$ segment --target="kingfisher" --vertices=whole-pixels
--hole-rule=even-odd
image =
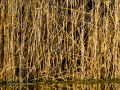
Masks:
[[[58,53],[61,53],[57,50],[53,49],[52,51],[54,52],[54,51]]]

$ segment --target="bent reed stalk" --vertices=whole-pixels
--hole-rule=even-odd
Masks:
[[[40,81],[53,80],[51,81],[60,80],[66,81],[69,80],[103,80],[120,79],[120,26],[119,28],[120,22],[120,1],[118,0],[27,0],[2,0],[0,5],[1,9],[0,21],[0,82],[6,81],[9,82],[21,82]]]

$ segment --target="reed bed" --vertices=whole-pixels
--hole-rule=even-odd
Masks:
[[[116,79],[120,79],[120,18],[120,0],[1,0],[0,3],[1,12],[0,19],[0,78],[1,82],[5,81],[10,82],[16,82],[43,81],[50,80],[54,81],[59,80],[67,81],[68,80],[100,80],[104,79],[107,80]]]

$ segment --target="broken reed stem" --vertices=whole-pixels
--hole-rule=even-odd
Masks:
[[[120,66],[119,57],[120,43],[119,35],[120,33],[118,25],[119,25],[119,16],[120,18],[119,11],[120,11],[118,6],[120,5],[118,0],[113,1],[97,0],[89,0],[91,1],[84,0],[78,1],[80,0],[65,0],[63,3],[63,0],[48,0],[34,1],[36,0],[26,2],[25,0],[9,1],[11,0],[6,1],[2,0],[1,18],[0,31],[0,43],[1,47],[0,54],[0,63],[1,65],[0,70],[1,80],[10,82],[14,81],[15,82],[28,82],[31,80],[53,80],[57,79],[70,80],[77,80],[100,79],[112,79],[116,78],[119,79],[120,73],[119,64]],[[59,53],[52,51],[54,49],[61,53]]]

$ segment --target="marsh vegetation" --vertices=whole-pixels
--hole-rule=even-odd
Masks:
[[[120,19],[120,0],[0,0],[0,6],[1,10],[0,14],[0,82],[22,82],[45,81],[54,81],[58,80],[62,81],[75,80],[109,80],[113,79],[117,80],[120,79]],[[59,52],[57,54],[56,50]]]

